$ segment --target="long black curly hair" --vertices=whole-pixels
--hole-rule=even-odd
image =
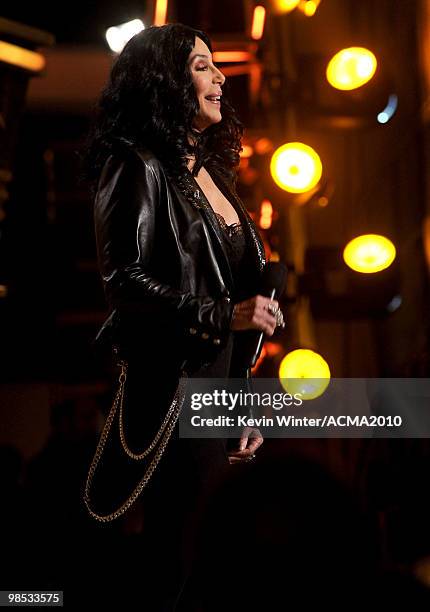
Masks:
[[[107,157],[122,145],[148,148],[173,173],[184,168],[187,156],[194,155],[195,161],[192,172],[195,176],[203,164],[213,168],[221,173],[233,187],[236,183],[243,131],[243,125],[224,92],[221,100],[222,120],[200,132],[193,128],[192,122],[199,110],[199,104],[187,61],[197,36],[212,50],[211,42],[205,33],[180,23],[171,23],[160,27],[151,26],[132,37],[114,62],[108,81],[97,103],[91,128],[81,154],[83,180],[89,181],[94,189]],[[188,134],[193,135],[194,145],[189,144]]]

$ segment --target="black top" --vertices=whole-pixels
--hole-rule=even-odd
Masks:
[[[234,282],[234,290],[232,294],[233,301],[236,303],[248,297],[246,281],[247,277],[247,269],[249,265],[255,265],[251,259],[252,255],[251,249],[246,239],[246,235],[241,223],[226,224],[224,217],[219,213],[215,213],[220,226],[223,230],[224,244],[228,256]],[[228,345],[223,350],[219,352],[215,361],[209,365],[204,366],[191,375],[197,377],[211,378],[238,377],[238,366],[235,364],[241,362],[241,348],[238,341],[239,337],[247,333],[243,331],[235,331],[231,334],[229,343],[233,343],[230,363],[227,363]]]
[[[248,258],[250,251],[242,224],[239,222],[228,225],[221,213],[215,213],[221,228],[223,229],[224,243],[228,256],[234,282],[233,300],[236,302],[241,300],[246,290],[245,283],[248,263],[251,263]]]

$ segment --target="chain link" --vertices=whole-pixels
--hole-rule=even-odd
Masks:
[[[155,447],[168,424],[175,410],[175,397],[166,415],[160,428],[148,448],[139,454],[134,453],[129,447],[126,441],[124,430],[123,405],[124,394],[122,393],[119,411],[119,424],[120,438],[122,446],[127,455],[134,460],[143,460]]]
[[[123,410],[124,388],[127,377],[128,362],[121,359],[117,364],[122,368],[118,380],[119,386],[110,411],[105,423],[88,473],[84,491],[83,499],[89,513],[93,518],[101,522],[110,522],[124,514],[136,500],[148,482],[156,468],[163,454],[179,416],[185,397],[187,373],[183,370],[171,405],[160,428],[149,447],[140,454],[136,454],[131,451],[126,443],[123,426]],[[90,508],[90,490],[94,475],[105,446],[118,408],[120,403],[119,420],[120,437],[122,446],[129,457],[136,460],[140,460],[146,457],[156,446],[161,436],[165,432],[152,460],[142,478],[126,501],[116,510],[106,515],[100,515]]]

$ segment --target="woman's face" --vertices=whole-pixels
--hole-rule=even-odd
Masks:
[[[199,103],[199,111],[194,120],[193,124],[198,130],[202,131],[214,123],[221,121],[222,117],[220,112],[221,104],[220,98],[216,101],[212,98],[222,96],[221,88],[225,81],[225,77],[220,71],[212,62],[212,56],[207,46],[200,38],[196,37],[195,41],[195,45],[190,54],[188,60],[188,64],[196,92]]]

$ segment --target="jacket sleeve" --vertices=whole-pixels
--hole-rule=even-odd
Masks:
[[[229,297],[214,298],[206,295],[194,295],[188,292],[183,292],[154,278],[152,274],[151,258],[154,246],[156,225],[160,206],[160,189],[157,175],[150,161],[144,159],[133,151],[124,156],[109,156],[101,175],[94,206],[94,218],[98,261],[107,300],[120,314],[143,316],[149,328],[173,321],[176,331],[190,340],[192,346],[209,344],[222,347],[227,343],[234,306]]]

